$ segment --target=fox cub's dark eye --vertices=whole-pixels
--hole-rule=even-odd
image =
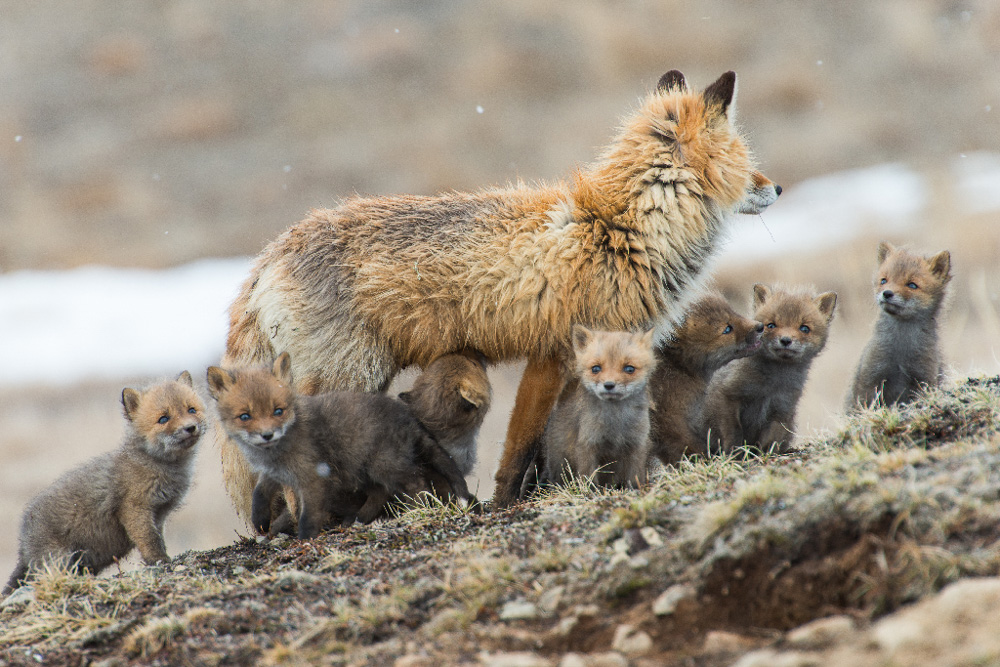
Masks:
[[[886,278],[882,278],[880,281],[880,284],[883,285],[887,283],[887,279]]]
[[[592,366],[591,371],[593,374],[597,374],[601,372],[602,368],[600,365],[596,365]]]
[[[196,414],[197,413],[197,409],[193,407],[189,407],[188,409],[188,413],[192,414]]]
[[[633,374],[636,370],[634,366],[630,365],[625,365],[623,368],[624,372],[628,374]]]
[[[170,418],[169,419],[169,415],[164,415],[159,418],[158,423],[160,424],[164,424],[168,422]]]
[[[283,414],[284,410],[281,408],[276,408],[273,413],[274,416],[279,416]]]
[[[250,414],[245,412],[245,413],[240,414],[238,418],[242,421],[247,421],[251,419],[251,418]]]
[[[909,282],[908,284],[907,282],[907,287],[911,289],[918,289],[918,285],[917,284],[913,282]]]
[[[731,333],[733,331],[733,327],[732,326],[727,324],[727,325],[722,333],[723,333],[723,335]]]
[[[800,331],[804,333],[809,333],[811,330],[809,326],[805,325],[801,325],[799,328]]]
[[[776,326],[776,324],[772,322],[766,325],[768,329],[774,329]]]

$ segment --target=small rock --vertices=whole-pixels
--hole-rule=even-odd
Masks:
[[[569,617],[562,618],[554,627],[550,629],[548,633],[551,637],[558,638],[565,638],[569,635],[579,622],[578,618],[574,616],[567,616]]]
[[[616,551],[609,561],[609,568],[612,568],[620,563],[625,562],[629,560],[629,556],[626,552]]]
[[[581,617],[594,617],[600,614],[600,608],[595,604],[588,604],[586,605],[577,605],[573,610],[574,615]]]
[[[778,653],[770,649],[763,649],[746,654],[731,667],[817,667],[822,663],[815,656],[797,652]]]
[[[647,557],[643,555],[637,555],[629,558],[628,563],[630,568],[635,569],[642,569],[648,567],[650,563]]]
[[[741,652],[760,644],[751,638],[735,633],[723,631],[711,631],[706,634],[703,646],[703,650],[708,653],[730,653]]]
[[[243,574],[247,572],[247,569],[243,566],[237,566],[232,569],[232,575],[239,575]]]
[[[189,567],[185,565],[177,565],[172,568],[172,571],[176,573],[177,572],[183,572],[188,571]]]
[[[542,594],[538,601],[538,607],[542,612],[550,614],[555,612],[558,608],[565,590],[565,586],[556,586]]]
[[[255,539],[255,541],[259,544],[265,544],[269,542],[270,538],[266,535],[257,535]]]
[[[433,667],[434,663],[429,656],[423,655],[405,655],[396,659],[393,663],[394,667]]]
[[[29,586],[21,586],[13,591],[9,596],[0,603],[0,609],[11,609],[22,606],[26,606],[35,600],[35,593],[33,587]]]
[[[290,537],[284,533],[280,533],[270,540],[271,543],[275,545],[280,545],[288,541],[289,541]]]
[[[506,603],[499,614],[501,620],[507,621],[516,620],[528,620],[537,618],[538,614],[538,610],[534,604],[522,599],[518,599]]]
[[[652,649],[653,643],[651,637],[643,631],[637,631],[634,626],[627,624],[622,624],[616,628],[612,642],[612,649],[628,655],[641,655],[647,653]]]
[[[592,654],[587,657],[587,667],[628,667],[628,662],[626,658],[619,653],[613,652],[606,652],[604,653]]]
[[[552,662],[531,652],[508,652],[510,653],[484,654],[480,655],[480,663],[485,667],[552,667]]]
[[[629,550],[629,546],[628,541],[624,538],[620,538],[614,541],[612,545],[613,551],[617,554],[627,554]]]
[[[799,648],[824,648],[833,644],[840,638],[847,636],[854,630],[854,622],[849,616],[839,615],[814,620],[788,632],[785,638],[786,642],[791,646]]]
[[[650,547],[661,547],[664,543],[656,529],[651,526],[646,526],[640,529],[640,533]]]
[[[557,667],[589,667],[583,656],[577,653],[566,653],[560,660]]]
[[[663,616],[672,614],[676,609],[677,605],[686,598],[692,597],[695,593],[694,589],[690,585],[678,584],[668,588],[653,602],[652,609],[653,613],[658,616]]]

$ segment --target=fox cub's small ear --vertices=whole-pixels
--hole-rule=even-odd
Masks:
[[[728,71],[721,76],[703,92],[703,96],[706,106],[715,106],[720,107],[721,114],[727,114],[729,108],[735,98],[736,92],[736,74],[732,71]]]
[[[124,388],[122,394],[121,398],[126,418],[130,421],[134,419],[136,411],[138,410],[141,400],[141,396],[140,392],[132,388]]]
[[[572,326],[571,335],[574,352],[579,352],[586,348],[593,336],[593,332],[585,326],[578,324]]]
[[[185,370],[180,373],[176,378],[176,381],[183,383],[190,387],[193,387],[193,380],[191,374]]]
[[[212,366],[207,369],[207,383],[210,395],[214,398],[218,399],[221,393],[234,383],[235,379],[231,373],[217,366]]]
[[[408,405],[412,403],[412,396],[410,392],[402,392],[398,394],[398,399],[404,403]]]
[[[759,307],[765,303],[771,292],[770,288],[763,284],[758,283],[753,285],[752,290],[752,307],[755,309]]]
[[[679,70],[670,70],[660,78],[656,88],[657,92],[665,93],[672,90],[687,91],[687,84],[684,76]]]
[[[881,241],[878,246],[877,251],[877,260],[880,265],[884,262],[886,258],[895,248],[892,244],[886,241]]]
[[[945,281],[950,280],[951,276],[950,271],[951,264],[949,251],[944,250],[929,258],[928,262],[931,272]]]
[[[459,393],[463,400],[470,404],[472,407],[477,408],[481,407],[484,401],[484,397],[477,391],[473,388],[468,386],[464,383],[461,383],[459,387]]]
[[[832,320],[837,301],[837,293],[831,291],[819,295],[815,300],[817,306],[821,313],[825,315],[828,321]]]
[[[652,349],[655,332],[652,328],[646,331],[636,334],[636,339],[639,345],[644,348]]]
[[[292,381],[291,364],[290,359],[290,355],[287,351],[282,353],[276,358],[272,369],[272,373],[282,384],[291,386]]]

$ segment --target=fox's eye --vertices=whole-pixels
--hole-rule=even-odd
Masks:
[[[602,368],[600,365],[595,365],[590,369],[593,374],[597,374],[601,372]]]
[[[249,413],[245,412],[241,414],[240,414],[238,418],[242,421],[247,421],[251,419],[251,415]]]
[[[915,283],[911,281],[912,282],[907,283],[907,287],[911,289],[918,289],[918,285]]]
[[[275,408],[274,412],[273,413],[274,416],[280,416],[283,414],[284,410],[281,408]]]
[[[623,368],[624,372],[628,374],[633,374],[636,370],[634,366],[630,365],[625,365]]]
[[[887,279],[885,278],[881,278],[880,283],[882,285],[886,284],[887,283]]]
[[[727,325],[722,333],[723,333],[723,335],[731,333],[733,331],[733,327],[732,326],[727,324]]]
[[[159,424],[164,424],[168,422],[170,418],[169,415],[164,415],[159,418],[158,423]]]
[[[197,409],[193,407],[189,407],[188,409],[188,413],[192,414],[196,414],[197,413]]]
[[[810,327],[804,324],[799,327],[800,331],[804,333],[808,333],[811,331]]]
[[[766,325],[768,329],[774,329],[776,326],[776,324],[772,322]]]

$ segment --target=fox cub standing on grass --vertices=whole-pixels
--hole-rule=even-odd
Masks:
[[[411,412],[445,451],[452,457],[464,477],[471,474],[477,461],[476,438],[491,404],[491,388],[487,375],[485,358],[477,352],[445,355],[432,362],[418,377],[410,390],[399,394],[399,399],[406,403]],[[452,492],[445,479],[426,469],[425,474],[436,492],[442,495]]]
[[[316,209],[262,251],[230,309],[230,322],[223,367],[268,363],[280,350],[292,353],[297,390],[305,395],[334,390],[384,391],[399,371],[469,347],[482,351],[492,362],[527,359],[498,469],[494,502],[501,506],[513,503],[551,410],[568,377],[562,371],[572,357],[571,324],[579,322],[604,330],[636,330],[669,325],[694,295],[731,215],[738,213],[758,214],[777,200],[781,190],[759,172],[735,124],[736,74],[729,71],[702,91],[691,90],[680,71],[667,71],[596,162],[558,182],[531,187],[521,185],[431,196],[353,197],[334,209]],[[227,488],[241,517],[247,515],[253,478],[233,441],[220,440]]]
[[[739,315],[720,294],[710,294],[696,301],[688,310],[683,320],[668,340],[656,348],[657,365],[650,382],[653,401],[657,408],[650,414],[652,452],[664,464],[677,464],[685,454],[707,455],[707,444],[701,433],[701,413],[709,381],[716,371],[732,361],[752,355],[760,350],[763,324]]]
[[[709,440],[712,453],[729,451],[744,444],[766,450],[776,446],[779,451],[787,449],[793,439],[795,413],[813,360],[825,346],[837,299],[835,291],[817,295],[801,290],[773,289],[757,283],[753,288],[754,318],[764,324],[761,352],[749,357],[735,360],[718,371],[710,381],[706,394],[701,434]]]
[[[593,476],[596,483],[603,486],[636,486],[646,481],[646,472],[649,455],[650,401],[648,381],[656,363],[652,345],[653,331],[637,333],[593,331],[577,324],[572,331],[575,359],[576,387],[567,389],[555,407],[543,434],[544,468],[541,481],[559,483],[568,472],[575,476]]]
[[[175,380],[161,383],[142,391],[125,387],[122,398],[127,426],[126,436],[118,450],[101,455],[68,472],[30,501],[22,517],[18,563],[3,592],[7,593],[22,584],[30,568],[37,567],[47,560],[65,559],[77,570],[96,574],[137,547],[146,564],[168,560],[162,530],[167,515],[177,507],[190,486],[195,445],[205,430],[204,405],[193,389],[191,375],[186,370]]]
[[[290,355],[286,352],[278,356],[271,368],[249,368],[230,370],[210,366],[207,373],[209,391],[217,403],[220,422],[228,435],[237,442],[251,467],[259,476],[252,498],[251,521],[258,532],[274,534],[291,526],[291,514],[284,512],[272,523],[272,503],[281,486],[292,488],[298,505],[298,536],[303,539],[315,536],[332,517],[350,525],[356,518],[366,523],[373,521],[395,494],[415,494],[427,487],[419,472],[423,464],[445,478],[460,499],[468,501],[470,494],[457,465],[407,410],[405,405],[384,395],[347,392],[334,392],[312,396],[298,395],[293,388]]]
[[[930,257],[923,257],[882,241],[877,252],[879,267],[875,284],[875,299],[881,310],[872,335],[861,356],[847,401],[848,410],[872,405],[879,397],[884,405],[910,402],[923,387],[940,385],[943,369],[938,339],[937,320],[951,276],[951,260],[949,250],[942,251]]]

